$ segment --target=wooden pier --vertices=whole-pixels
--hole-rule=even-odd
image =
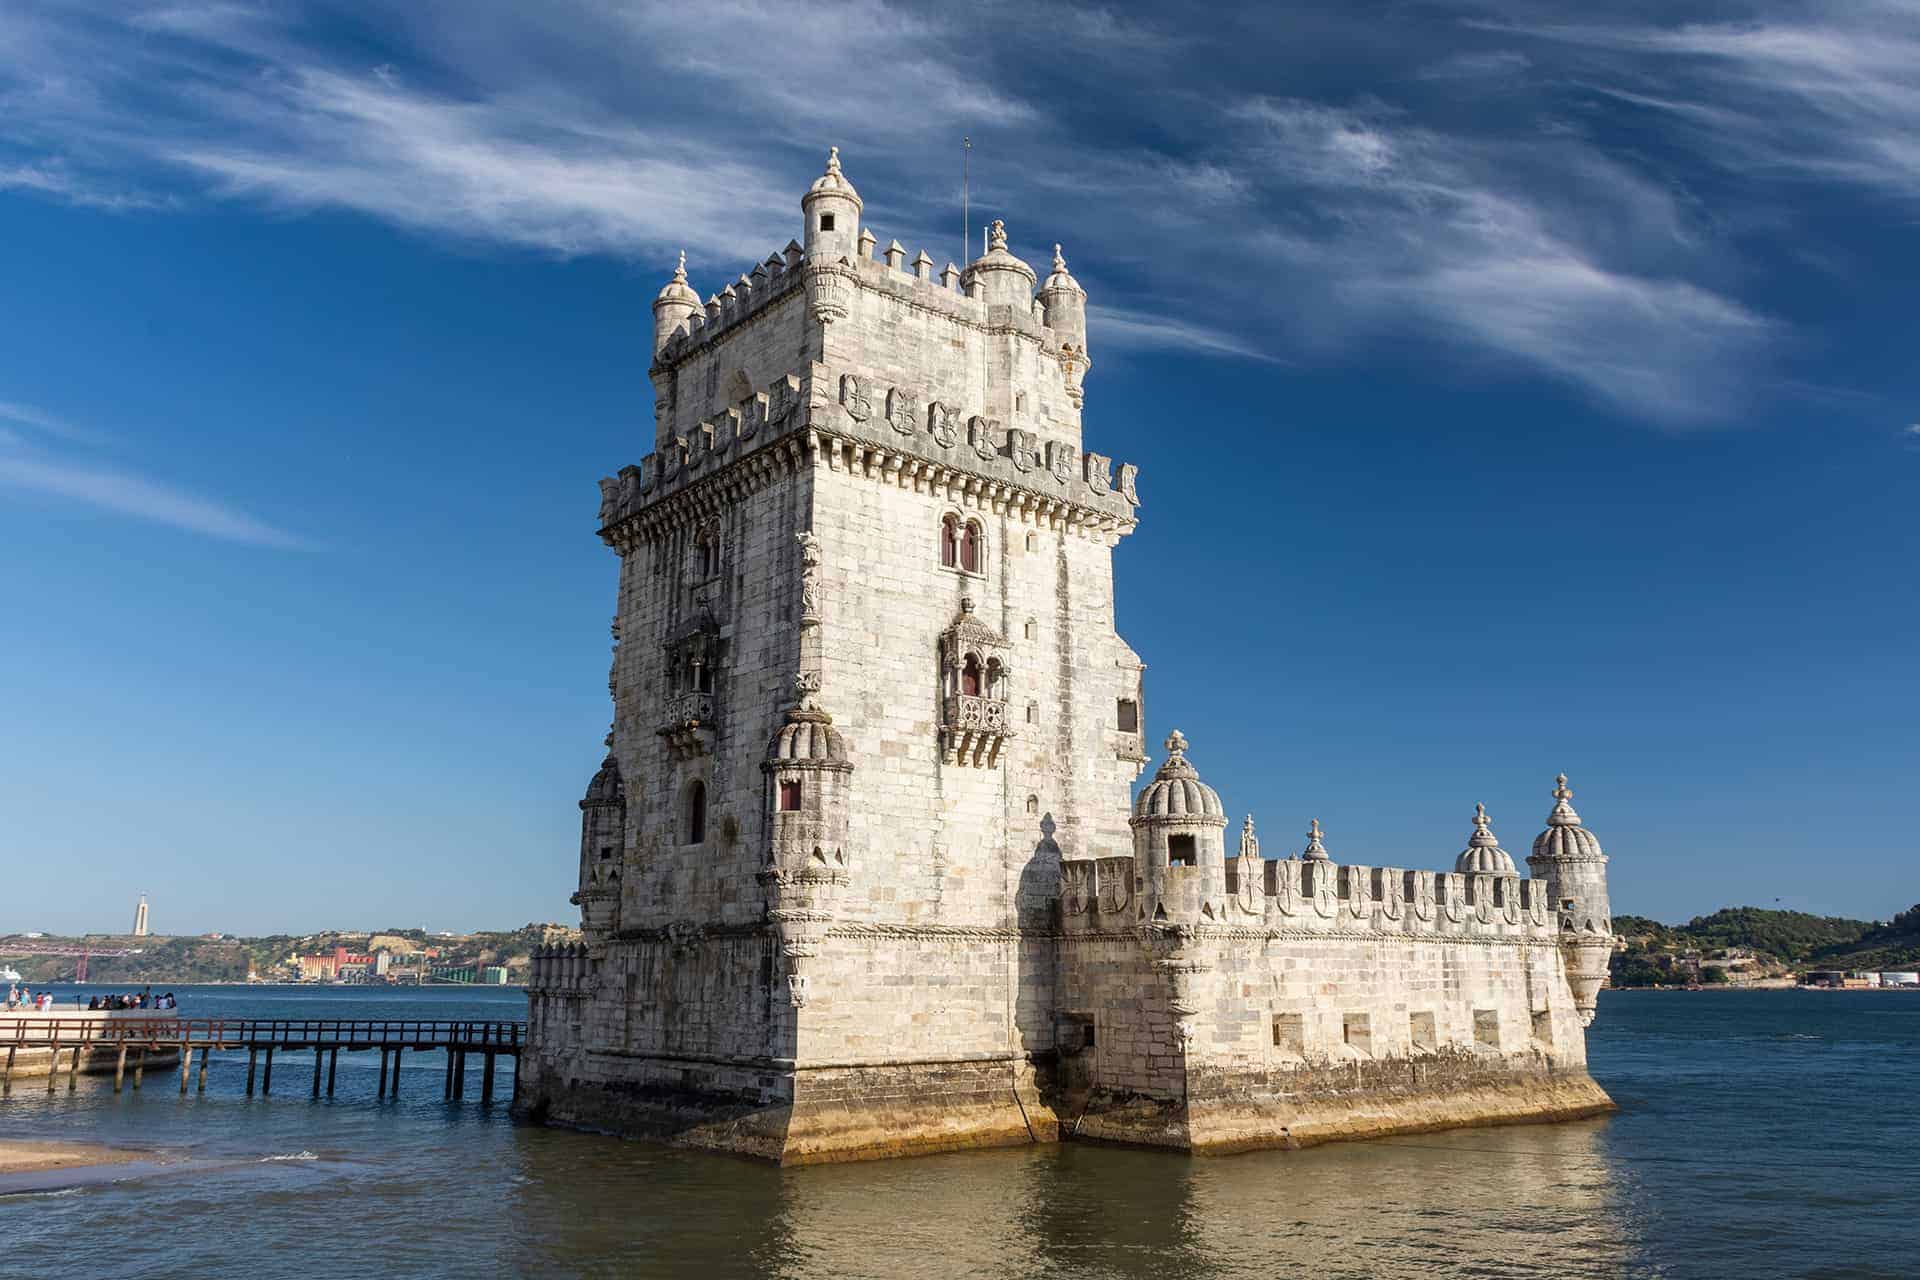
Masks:
[[[376,1098],[399,1097],[401,1056],[405,1052],[445,1052],[444,1096],[449,1100],[464,1099],[468,1057],[478,1053],[483,1059],[479,1101],[492,1103],[498,1058],[519,1058],[527,1039],[525,1021],[223,1019],[148,1017],[123,1020],[51,1015],[0,1016],[0,1045],[5,1059],[0,1093],[12,1094],[17,1056],[24,1050],[34,1057],[49,1053],[46,1092],[55,1092],[65,1056],[67,1090],[74,1091],[78,1074],[103,1074],[111,1061],[116,1093],[123,1089],[131,1065],[133,1088],[140,1089],[146,1062],[164,1056],[169,1066],[178,1054],[180,1094],[187,1094],[198,1056],[197,1091],[205,1092],[208,1057],[215,1052],[247,1051],[246,1095],[271,1094],[275,1052],[310,1052],[314,1055],[310,1097],[322,1097],[323,1071],[325,1096],[333,1096],[339,1052],[379,1051],[380,1063]],[[520,1072],[514,1071],[516,1096]]]

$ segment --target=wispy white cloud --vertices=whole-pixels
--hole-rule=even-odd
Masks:
[[[224,504],[131,472],[122,467],[77,460],[48,450],[46,436],[66,444],[97,441],[105,437],[72,425],[54,414],[16,402],[0,402],[0,418],[31,429],[26,432],[0,427],[0,485],[71,501],[91,507],[245,544],[288,549],[307,547],[306,541]]]
[[[1370,82],[1394,99],[1272,99],[1260,88],[1318,56],[1279,29],[1255,71],[1220,32],[1183,25],[1176,34],[1096,5],[922,7],[872,0],[795,11],[767,0],[678,5],[627,0],[560,0],[538,7],[475,0],[455,13],[369,0],[363,23],[389,40],[377,56],[322,43],[298,6],[129,2],[135,41],[117,23],[38,9],[1,37],[0,185],[109,206],[115,192],[249,201],[285,210],[344,208],[444,239],[664,261],[684,245],[701,274],[729,275],[793,235],[797,193],[827,142],[842,144],[880,237],[934,248],[957,241],[958,136],[975,137],[974,209],[1006,214],[1017,236],[1066,240],[1097,305],[1095,343],[1287,362],[1377,358],[1408,338],[1552,376],[1635,417],[1680,427],[1734,418],[1784,344],[1785,328],[1739,294],[1742,274],[1725,237],[1671,168],[1595,141],[1553,92],[1664,115],[1707,162],[1920,189],[1920,89],[1911,78],[1914,0],[1802,1],[1783,22],[1663,27],[1555,21],[1556,0],[1500,27],[1434,21]],[[1378,53],[1378,35],[1332,5],[1288,21]],[[1055,34],[1034,50],[1004,38],[1018,18]]]

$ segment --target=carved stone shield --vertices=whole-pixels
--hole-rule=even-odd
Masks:
[[[1414,872],[1415,895],[1413,902],[1413,910],[1416,917],[1423,921],[1431,921],[1434,917],[1436,906],[1434,898],[1432,873],[1427,872]]]
[[[840,401],[847,414],[857,422],[864,422],[871,417],[872,409],[871,402],[864,390],[860,379],[856,374],[842,374],[840,386]]]
[[[1137,506],[1140,502],[1136,488],[1139,468],[1132,464],[1121,464],[1118,474],[1118,485],[1123,498],[1131,504]]]
[[[1008,447],[1009,455],[1016,469],[1022,472],[1030,471],[1038,461],[1032,447],[1032,437],[1030,432],[1016,428],[1008,430]]]
[[[1096,882],[1099,907],[1104,914],[1116,917],[1130,908],[1134,895],[1134,865],[1131,857],[1112,857],[1096,860]]]
[[[916,428],[913,409],[915,398],[912,392],[895,387],[888,390],[885,405],[886,421],[900,434],[912,434]]]
[[[937,445],[943,448],[951,448],[959,436],[954,420],[957,412],[950,406],[938,401],[932,401],[928,407],[928,430]]]
[[[1096,494],[1105,494],[1111,490],[1111,467],[1112,461],[1110,457],[1089,452],[1085,456],[1085,474],[1088,487]]]
[[[1094,892],[1094,866],[1089,860],[1062,860],[1061,867],[1061,891],[1060,898],[1062,911],[1069,919],[1083,915],[1091,908]]]
[[[1047,445],[1047,468],[1059,484],[1065,485],[1072,478],[1078,458],[1077,451],[1063,442],[1049,441]]]
[[[998,456],[999,449],[998,440],[1000,425],[998,421],[976,415],[969,420],[969,442],[974,454],[984,460],[990,460]]]

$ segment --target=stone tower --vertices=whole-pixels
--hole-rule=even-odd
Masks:
[[[1597,994],[1606,979],[1612,949],[1611,916],[1605,869],[1607,860],[1598,841],[1571,805],[1572,794],[1566,774],[1559,774],[1553,794],[1555,801],[1544,831],[1535,839],[1527,863],[1534,876],[1546,880],[1549,897],[1556,911],[1570,983],[1584,1023],[1590,1024],[1597,1007]]]
[[[1078,1137],[1217,1152],[1481,1123],[1583,1116],[1612,1106],[1585,1070],[1584,1036],[1610,945],[1603,856],[1560,790],[1523,880],[1481,810],[1451,872],[1338,862],[1314,822],[1302,856],[1264,860],[1250,814],[1229,857],[1226,808],[1173,731],[1156,777],[1129,803],[1144,762],[1142,662],[1114,631],[1113,549],[1137,524],[1136,470],[1086,448],[1087,298],[1057,246],[1045,281],[1014,253],[1000,221],[966,268],[878,241],[836,150],[802,199],[800,237],[699,300],[682,259],[651,305],[652,453],[601,482],[599,538],[619,556],[608,753],[580,803],[580,943],[535,955],[517,1106],[535,1116],[796,1163]]]
[[[726,1144],[787,1158],[961,1144],[960,1129],[1030,1138],[1031,1059],[1052,1045],[1050,912],[1062,857],[1127,842],[1128,791],[1142,764],[1141,662],[1114,631],[1111,549],[1135,525],[1135,469],[1082,449],[1086,296],[1059,254],[1043,287],[994,222],[985,254],[964,269],[877,246],[836,149],[801,201],[801,237],[698,301],[683,260],[652,305],[653,454],[602,483],[601,537],[620,557],[610,752],[584,798],[579,887],[585,953],[565,966],[586,989],[561,1024],[536,1029],[543,1046],[578,1046],[580,1087],[542,1093],[554,1117],[676,1134],[683,1115],[742,1112]],[[927,1133],[848,1121],[849,1100],[902,1095],[927,1110]]]

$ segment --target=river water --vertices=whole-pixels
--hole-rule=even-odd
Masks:
[[[1623,1108],[1611,1118],[1560,1125],[1499,1128],[1209,1159],[1074,1144],[783,1171],[747,1161],[522,1125],[477,1102],[477,1058],[464,1104],[442,1101],[443,1057],[414,1056],[398,1103],[374,1101],[377,1054],[341,1054],[335,1097],[310,1100],[311,1058],[278,1056],[274,1097],[244,1097],[245,1053],[215,1060],[205,1095],[179,1096],[176,1072],[115,1097],[109,1081],[83,1081],[77,1095],[19,1086],[0,1106],[0,1138],[72,1138],[165,1151],[173,1164],[113,1171],[116,1181],[0,1198],[0,1277],[556,1276],[995,1277],[1672,1277],[1920,1277],[1920,1197],[1912,1163],[1920,1126],[1920,993],[1606,993],[1589,1044],[1593,1074]],[[475,1018],[524,1016],[525,998],[517,989],[182,988],[183,1016]]]

